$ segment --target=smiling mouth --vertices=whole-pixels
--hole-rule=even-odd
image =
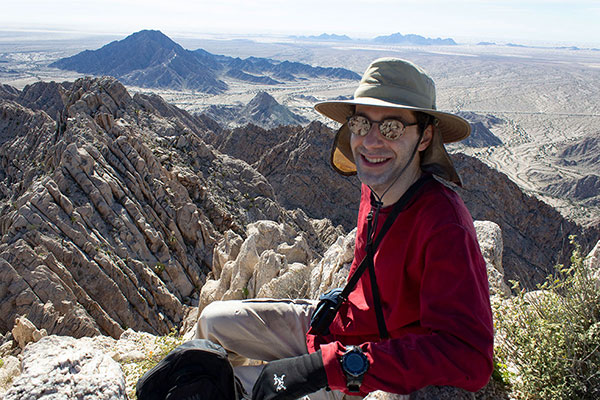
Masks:
[[[368,157],[363,155],[363,159],[367,161],[368,163],[373,164],[380,164],[390,159],[388,158],[372,157]]]

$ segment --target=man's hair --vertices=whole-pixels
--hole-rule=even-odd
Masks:
[[[420,134],[426,129],[428,125],[433,124],[434,124],[435,127],[435,119],[436,118],[431,115],[424,112],[417,111],[416,113],[415,111],[417,122],[417,126]]]

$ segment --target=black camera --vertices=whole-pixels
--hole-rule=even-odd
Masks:
[[[346,300],[341,295],[343,291],[343,288],[335,288],[325,293],[320,296],[318,305],[311,318],[311,334],[321,335],[325,335],[329,334],[329,327],[342,304]]]

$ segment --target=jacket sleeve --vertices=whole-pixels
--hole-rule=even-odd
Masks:
[[[370,361],[370,367],[365,376],[361,388],[362,395],[378,390],[394,393],[407,394],[429,385],[454,386],[471,391],[478,390],[487,384],[492,372],[493,328],[486,268],[474,233],[457,224],[453,224],[433,233],[426,244],[424,254],[424,266],[420,290],[420,325],[427,330],[425,334],[410,334],[378,342],[364,342],[363,347]],[[340,342],[332,342],[321,346],[329,386],[335,390],[346,391],[346,382],[339,360],[345,348]]]

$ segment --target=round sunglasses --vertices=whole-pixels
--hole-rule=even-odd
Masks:
[[[389,140],[396,140],[404,134],[406,128],[418,124],[418,122],[412,123],[406,123],[396,118],[391,117],[378,121],[371,120],[363,115],[355,114],[347,118],[347,122],[348,128],[352,134],[359,136],[366,136],[374,123],[379,124],[379,129],[383,137]]]

